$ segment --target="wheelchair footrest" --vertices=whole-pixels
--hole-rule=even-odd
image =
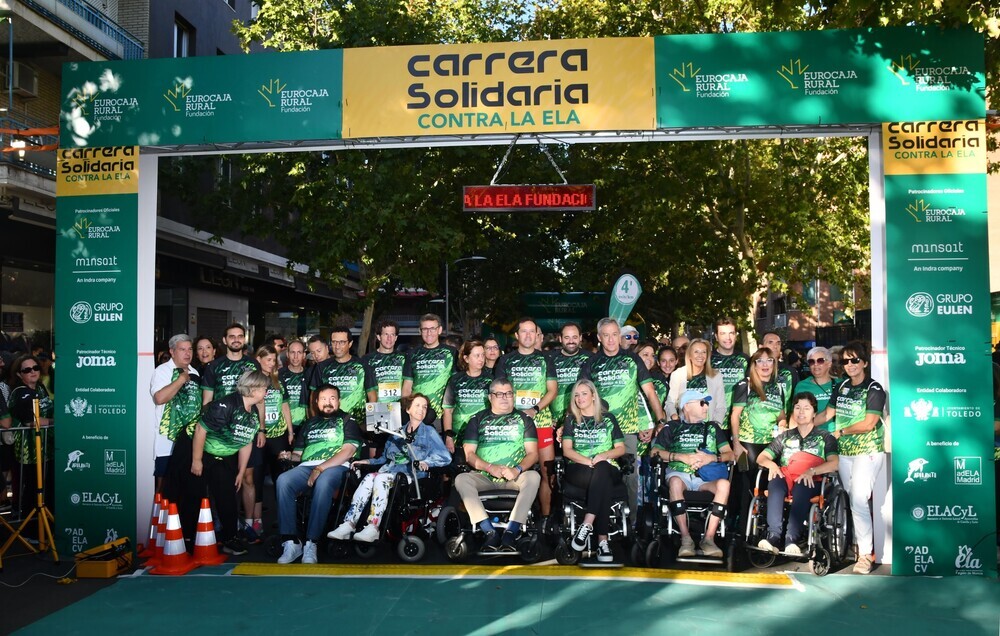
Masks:
[[[690,557],[676,557],[676,562],[689,563],[720,564],[724,562],[724,557],[713,557],[701,555]]]
[[[593,561],[581,561],[577,564],[581,567],[588,568],[620,568],[624,567],[624,563],[618,562],[605,563],[601,562]]]

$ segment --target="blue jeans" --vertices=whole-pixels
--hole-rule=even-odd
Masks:
[[[792,491],[792,498],[785,537],[786,544],[796,542],[802,538],[808,521],[808,514],[812,504],[810,499],[819,494],[819,483],[810,488],[799,483],[794,483]],[[784,508],[784,500],[788,493],[788,488],[784,476],[769,481],[768,486],[767,515],[769,536],[781,536],[782,519]]]
[[[307,527],[306,538],[310,541],[316,542],[322,537],[335,493],[340,488],[349,469],[346,465],[323,470],[314,483]],[[296,498],[308,488],[307,484],[310,474],[316,466],[304,466],[300,465],[278,476],[276,490],[279,520],[279,531],[284,536],[297,536],[296,511]]]

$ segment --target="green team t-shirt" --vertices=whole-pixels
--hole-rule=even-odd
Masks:
[[[594,355],[589,352],[581,349],[575,355],[569,356],[563,354],[561,350],[555,350],[549,355],[554,366],[558,387],[556,396],[549,406],[553,422],[558,423],[563,422],[569,408],[573,386],[578,381],[581,367]]]
[[[806,392],[813,394],[817,401],[817,413],[821,413],[828,407],[832,394],[832,390],[834,383],[832,379],[822,384],[817,383],[814,377],[811,376],[797,384],[795,393]],[[833,422],[831,421],[819,427],[829,432],[833,431]]]
[[[733,398],[733,407],[743,407],[739,422],[739,441],[756,444],[767,444],[772,441],[779,416],[785,408],[784,384],[774,379],[764,384],[765,399],[761,399],[757,393],[751,389],[749,379],[744,379],[739,382],[734,389]]]
[[[659,403],[662,409],[669,392],[669,379],[659,371],[654,369],[650,374],[652,381]]]
[[[244,408],[243,397],[236,392],[223,398],[212,401],[203,408],[200,424],[207,432],[204,451],[218,457],[227,457],[235,454],[242,448],[253,441],[260,428],[258,414],[255,407],[248,411]]]
[[[214,360],[205,367],[201,375],[201,385],[203,391],[213,391],[212,400],[228,396],[236,391],[236,384],[240,377],[248,370],[258,370],[259,366],[253,358],[246,356],[237,361],[233,361],[224,356]]]
[[[652,382],[646,366],[636,354],[622,350],[612,357],[605,354],[602,350],[581,367],[579,379],[589,379],[594,382],[600,396],[607,404],[611,413],[615,415],[624,434],[634,434],[652,428],[652,423],[644,409],[640,413],[639,404],[639,392],[642,385]]]
[[[376,351],[364,356],[363,361],[369,370],[373,384],[367,388],[377,392],[377,401],[381,403],[388,403],[400,401],[402,394],[403,368],[405,364],[406,356],[402,352],[382,353]]]
[[[271,439],[275,438],[279,438],[287,435],[287,427],[282,416],[282,404],[289,403],[289,396],[283,385],[279,390],[269,385],[264,401],[266,437]]]
[[[345,444],[350,444],[354,446],[355,450],[361,447],[363,437],[354,419],[342,411],[338,411],[328,417],[320,415],[311,418],[303,423],[293,443],[293,450],[302,453],[301,460],[303,464],[320,463],[329,459],[341,451]]]
[[[479,412],[489,407],[488,389],[492,379],[489,375],[482,373],[476,377],[472,377],[463,371],[453,375],[449,381],[443,399],[443,409],[452,409],[452,429],[455,435],[455,444],[461,444],[463,437],[463,433],[470,419]]]
[[[727,421],[723,423],[726,429],[729,429],[728,419],[731,412],[733,397],[733,391],[736,384],[747,377],[749,366],[749,358],[741,352],[735,352],[729,355],[722,354],[717,350],[713,350],[711,357],[711,366],[721,374],[725,391],[727,408],[726,413]]]
[[[554,364],[549,356],[537,351],[527,354],[523,354],[516,350],[500,357],[494,369],[494,379],[505,379],[511,383],[514,391],[514,405],[517,410],[524,410],[535,408],[547,392],[547,382],[557,380]],[[552,415],[547,407],[539,410],[533,419],[537,428],[547,428],[552,426]]]
[[[12,425],[18,427],[33,426],[34,420],[33,400],[37,398],[39,402],[39,416],[43,418],[52,419],[54,414],[54,404],[48,392],[40,381],[34,391],[24,385],[16,387],[12,390],[8,403],[8,409],[12,418]],[[36,464],[36,457],[34,439],[34,433],[30,431],[15,431],[14,440],[14,452],[16,460],[22,464]],[[43,445],[44,461],[51,461],[54,451],[54,426],[43,430]],[[67,406],[68,412],[72,412],[71,407]]]
[[[497,415],[487,408],[472,418],[466,426],[464,444],[473,446],[478,457],[491,464],[512,467],[518,465],[526,455],[524,443],[537,441],[537,432],[532,418],[516,410],[510,413]],[[484,471],[480,472],[497,483],[504,480],[492,477]]]
[[[324,384],[329,384],[338,388],[340,392],[340,408],[359,421],[365,419],[365,404],[367,400],[366,390],[373,385],[370,374],[366,366],[356,356],[351,356],[346,362],[339,362],[331,357],[314,367],[310,383],[310,391],[314,391]]]
[[[652,448],[669,452],[689,454],[694,453],[703,447],[706,453],[717,455],[729,445],[726,434],[718,423],[710,421],[692,423],[679,420],[670,420],[658,434],[654,440]],[[669,469],[695,475],[695,468],[681,461],[668,462]]]
[[[301,372],[293,372],[286,367],[279,371],[279,377],[287,395],[293,427],[298,427],[305,419],[308,412],[308,387],[305,367]]]
[[[785,392],[785,403],[784,408],[786,412],[789,412],[791,407],[791,400],[798,382],[798,374],[793,368],[783,362],[779,362],[777,370],[777,378],[782,385]]]
[[[799,432],[798,427],[794,427],[776,436],[765,450],[779,466],[787,466],[794,456],[801,451],[815,456],[825,461],[831,455],[838,454],[838,443],[832,434],[816,426],[804,439]]]
[[[839,441],[840,455],[853,456],[884,452],[884,429],[882,417],[887,397],[882,385],[868,377],[858,385],[852,385],[849,378],[838,383],[834,389],[831,401],[836,411],[834,430],[839,430],[862,421],[867,414],[879,414],[879,420],[874,429],[866,433],[842,435]]]
[[[584,417],[578,423],[572,415],[566,417],[563,432],[563,443],[568,440],[573,442],[573,450],[587,458],[592,458],[598,454],[612,450],[616,443],[624,443],[624,436],[614,415],[610,413],[605,413],[600,423],[596,422],[594,417]]]
[[[444,393],[448,381],[452,375],[457,357],[457,351],[449,345],[440,344],[433,348],[422,347],[408,352],[403,371],[403,379],[412,381],[412,393],[421,393],[427,396],[431,406],[440,418]]]
[[[171,441],[175,441],[179,432],[184,428],[189,436],[193,435],[202,407],[202,393],[198,375],[189,375],[189,379],[179,390],[175,396],[164,405],[163,412],[159,424],[159,433],[165,436]],[[171,384],[180,376],[181,369],[176,367],[172,371]]]

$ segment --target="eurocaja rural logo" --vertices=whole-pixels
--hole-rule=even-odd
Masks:
[[[966,217],[966,212],[963,208],[957,207],[939,207],[931,205],[924,198],[920,198],[914,200],[906,205],[905,210],[916,223],[950,223],[958,218]]]
[[[273,78],[261,84],[257,89],[258,94],[262,97],[270,109],[279,109],[281,113],[307,113],[311,111],[317,101],[329,97],[329,91],[325,88],[308,88],[288,89],[287,84],[279,78]]]
[[[189,77],[184,79],[176,78],[164,93],[163,96],[177,114],[183,112],[185,117],[214,117],[220,104],[232,102],[232,96],[229,92],[217,93],[198,93],[193,91],[193,79]]]
[[[407,74],[411,81],[406,90],[406,110],[417,114],[417,127],[425,129],[492,128],[508,129],[527,126],[581,124],[581,117],[576,108],[588,105],[591,99],[588,77],[589,53],[588,48],[570,48],[562,51],[554,49],[459,53],[421,53],[410,56],[406,63]]]
[[[838,95],[842,87],[848,82],[858,79],[856,71],[852,69],[814,69],[812,64],[804,63],[801,58],[790,58],[787,63],[781,65],[776,71],[777,75],[785,81],[791,90],[801,91],[803,95],[812,96],[827,96]]]
[[[701,72],[705,70],[700,66],[696,68],[693,62],[682,62],[678,67],[672,68],[669,76],[681,89],[683,93],[694,93],[697,98],[726,98],[730,96],[731,92],[737,85],[750,82],[748,75],[742,72]]]
[[[890,61],[886,67],[900,82],[904,86],[913,86],[916,91],[923,92],[947,91],[955,88],[956,80],[961,79],[965,81],[975,76],[967,66],[951,66],[947,65],[925,66],[919,58],[911,54],[909,55],[901,55],[897,58]]]

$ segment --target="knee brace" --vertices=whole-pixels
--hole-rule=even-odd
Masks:
[[[711,512],[711,514],[721,519],[725,518],[727,510],[727,505],[713,502]]]
[[[685,514],[687,510],[687,506],[686,501],[682,500],[678,500],[676,501],[670,501],[668,505],[671,515],[675,517],[681,516]]]

